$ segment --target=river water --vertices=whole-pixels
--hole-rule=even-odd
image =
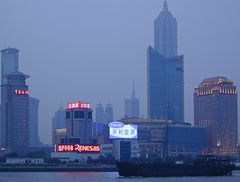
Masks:
[[[0,182],[240,182],[240,171],[233,171],[233,176],[213,177],[166,177],[158,178],[160,177],[154,178],[133,177],[127,178],[123,177],[119,177],[117,172],[35,172],[22,172],[24,173],[18,172],[0,172]]]

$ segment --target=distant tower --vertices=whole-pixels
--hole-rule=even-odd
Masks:
[[[6,75],[7,83],[1,86],[1,120],[1,147],[9,148],[14,150],[23,147],[27,147],[29,144],[29,102],[28,87],[26,84],[26,79],[30,77],[20,72],[13,72],[13,73]]]
[[[133,86],[131,98],[127,99],[125,99],[124,104],[125,102],[124,106],[125,105],[124,109],[125,113],[125,117],[139,117],[139,99],[135,97],[135,85],[133,80]]]
[[[107,124],[113,121],[113,109],[112,104],[108,103],[105,108],[105,124]]]
[[[14,48],[9,48],[1,50],[1,84],[6,84],[7,82],[7,78],[3,76],[6,75],[7,75],[13,72],[17,72],[19,68],[19,50]]]
[[[183,55],[177,56],[177,24],[176,20],[168,10],[167,2],[165,1],[163,9],[155,21],[154,26],[154,41],[155,45],[154,48],[150,47],[148,49],[147,56],[147,98],[148,118],[154,118],[167,119],[176,122],[184,122],[184,59]]]
[[[40,142],[38,132],[38,115],[39,101],[38,99],[31,97],[29,97],[29,146],[39,146],[40,144]]]
[[[103,105],[99,103],[99,105],[98,103],[96,108],[95,112],[96,110],[95,121],[99,123],[104,123],[104,118],[105,120],[104,115],[104,111],[105,113]]]
[[[57,129],[66,129],[66,122],[65,117],[66,113],[65,115],[65,110],[61,107],[60,109],[56,111],[52,119],[52,144],[53,146],[56,142],[55,141],[55,136]]]
[[[195,126],[206,127],[207,131],[207,149],[205,152],[209,154],[231,156],[237,156],[237,136],[238,132],[237,101],[237,91],[236,87],[233,82],[224,77],[214,77],[203,80],[195,89],[194,98],[194,122]]]

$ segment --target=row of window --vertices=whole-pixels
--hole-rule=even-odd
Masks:
[[[84,117],[85,113],[85,111],[74,111],[73,114],[74,119],[92,119],[92,112],[87,112],[87,117],[86,118]],[[71,113],[73,112],[69,111],[67,112],[66,113],[66,119],[70,119],[71,117]]]

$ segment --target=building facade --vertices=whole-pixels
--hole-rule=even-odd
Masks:
[[[19,50],[14,48],[9,48],[1,50],[1,84],[6,84],[7,82],[7,78],[4,76],[13,72],[17,72],[19,67]]]
[[[103,105],[99,103],[98,105],[97,103],[97,106],[95,110],[96,112],[95,117],[95,121],[98,123],[107,124],[113,121],[113,109],[112,104],[108,103],[105,107],[105,109]]]
[[[1,85],[1,107],[2,105],[1,112],[1,147],[15,149],[13,148],[27,147],[29,144],[29,102],[28,87],[26,84],[26,80],[29,76],[24,74],[20,72],[14,72],[6,76],[7,82],[6,84]]]
[[[39,146],[40,144],[39,136],[38,131],[38,114],[39,104],[39,100],[35,98],[31,97],[29,97],[29,146]]]
[[[237,90],[235,85],[230,80],[225,77],[214,77],[203,80],[195,89],[194,96],[194,122],[195,126],[206,127],[207,133],[206,132],[207,142],[207,147],[205,152],[209,154],[221,155],[236,156],[237,154],[238,123],[237,108]]]
[[[173,157],[181,155],[188,156],[194,156],[201,155],[203,151],[203,150],[206,146],[206,129],[203,127],[196,127],[192,126],[189,124],[173,124],[166,127],[166,151],[167,155]]]
[[[59,129],[66,129],[66,122],[65,117],[66,113],[65,115],[65,110],[61,107],[60,109],[56,111],[53,118],[52,119],[52,145],[56,144],[56,139],[55,141],[56,135],[55,137],[56,133],[56,130]]]
[[[154,28],[154,34],[155,48],[149,47],[147,53],[147,89],[148,113],[148,117],[153,118],[166,119],[171,120],[175,122],[184,122],[184,59],[183,55],[177,56],[177,24],[176,20],[168,10],[167,4],[165,1],[163,10],[155,21]]]
[[[139,117],[139,110],[140,112],[139,105],[139,98],[136,98],[135,95],[135,85],[133,80],[133,88],[131,96],[131,98],[127,99],[124,100],[124,105],[125,117]]]
[[[92,142],[92,110],[90,107],[90,103],[84,102],[70,102],[72,103],[68,103],[68,107],[66,110],[66,115],[67,143],[70,144],[77,144],[75,143],[84,144],[91,144]]]

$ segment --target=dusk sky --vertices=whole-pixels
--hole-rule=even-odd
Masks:
[[[94,108],[99,101],[104,104],[112,103],[114,111],[114,120],[120,119],[123,115],[124,98],[130,97],[133,79],[135,80],[136,94],[140,99],[141,114],[146,118],[147,88],[147,48],[154,45],[153,38],[154,19],[158,16],[163,6],[163,0],[40,0],[0,0],[0,48],[13,47],[20,50],[20,71],[30,75],[28,83],[31,96],[40,99],[39,120],[40,139],[46,143],[51,143],[51,125],[54,112],[62,106],[65,108],[68,101],[90,101]],[[185,60],[185,121],[193,123],[193,88],[205,78],[216,76],[225,76],[234,82],[240,89],[240,0],[168,0],[169,11],[177,18],[178,28],[178,54],[184,54]]]

